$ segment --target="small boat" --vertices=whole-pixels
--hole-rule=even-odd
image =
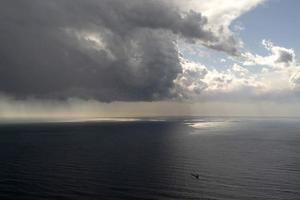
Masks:
[[[191,177],[192,176],[197,179],[200,179],[200,175],[199,174],[191,173]]]

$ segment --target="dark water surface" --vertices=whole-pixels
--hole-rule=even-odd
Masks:
[[[211,119],[199,118],[186,120],[180,119],[173,119],[162,121],[101,122],[22,124],[17,125],[5,124],[0,124],[0,199],[113,199],[275,199],[300,199],[300,119]],[[199,173],[199,179],[192,177],[191,173]]]

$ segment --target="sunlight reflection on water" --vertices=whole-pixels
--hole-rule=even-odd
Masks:
[[[201,121],[203,122],[187,123],[185,123],[189,126],[196,129],[209,129],[222,128],[230,126],[233,122],[229,121],[219,121],[205,122]]]

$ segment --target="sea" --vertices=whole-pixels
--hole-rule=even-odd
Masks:
[[[137,199],[152,200],[168,199],[247,200],[295,200],[300,199],[300,118],[276,118],[192,117],[160,117],[158,118],[126,118],[56,121],[27,121],[1,120],[0,125],[0,200],[10,199],[14,200],[23,199],[33,200],[40,199],[79,199],[87,200],[124,199],[133,200]]]

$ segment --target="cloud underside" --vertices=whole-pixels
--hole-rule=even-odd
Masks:
[[[93,0],[86,1],[72,0],[60,0],[46,1],[32,0],[22,1],[2,0],[0,8],[1,17],[0,52],[0,92],[17,97],[60,98],[78,97],[83,98],[94,98],[100,101],[150,101],[176,98],[181,95],[175,82],[184,72],[177,44],[178,39],[190,43],[194,43],[235,56],[240,56],[241,41],[228,29],[230,22],[244,12],[257,5],[260,1],[242,4],[237,4],[238,8],[232,9],[231,16],[226,6],[214,14],[203,1],[204,7],[184,7],[180,1],[170,0]],[[221,24],[217,19],[223,13],[227,13],[226,23]],[[191,6],[196,3],[192,1],[185,4]],[[285,56],[281,59],[290,59]],[[207,14],[209,18],[202,14]]]
[[[95,99],[102,102],[123,101],[155,101],[175,99],[194,100],[234,100],[239,98],[248,99],[282,99],[297,95],[300,90],[300,71],[296,61],[295,50],[277,46],[265,39],[262,43],[270,55],[263,56],[247,52],[243,47],[243,43],[230,29],[230,24],[242,14],[250,10],[265,0],[258,0],[224,1],[189,0],[184,3],[178,0],[91,0],[87,1],[73,0],[55,0],[51,1],[29,0],[25,1],[3,0],[0,7],[0,44],[0,92],[18,98],[68,99],[73,97],[78,98]],[[178,46],[178,41],[188,44],[192,43],[210,49],[223,52],[232,58],[235,63],[225,70],[212,69],[184,58]],[[262,70],[254,73],[251,66],[260,66]],[[224,65],[227,60],[221,60]]]
[[[98,0],[82,1],[60,0],[47,2],[35,0],[21,1],[1,1],[0,13],[1,13],[0,58],[0,91],[20,97],[30,96],[51,98],[78,97],[96,98],[101,101],[109,101],[122,100],[126,101],[141,100],[154,100],[172,97],[173,81],[181,71],[176,41],[179,37],[217,48],[224,43],[216,35],[205,27],[208,19],[199,12],[191,11],[183,12],[178,9],[175,4],[165,1],[129,0],[125,1],[117,0]],[[235,54],[236,49],[229,53]]]

